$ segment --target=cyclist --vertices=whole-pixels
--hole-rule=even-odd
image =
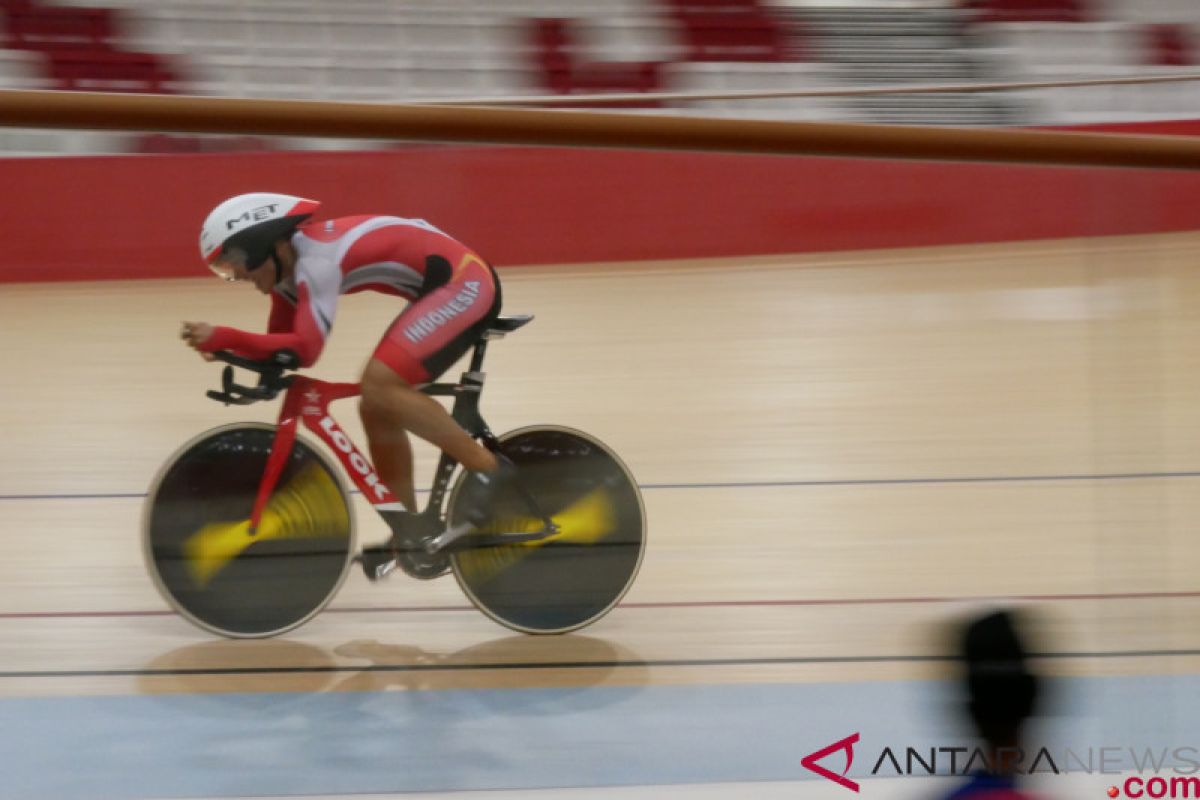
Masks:
[[[469,471],[464,498],[468,522],[483,523],[490,500],[516,469],[472,439],[440,404],[418,390],[438,377],[475,344],[500,311],[501,291],[497,274],[481,256],[424,220],[376,215],[342,217],[325,221],[312,220],[321,203],[287,194],[253,193],[230,197],[215,208],[204,221],[200,234],[200,252],[207,265],[226,281],[245,281],[272,298],[267,333],[253,333],[201,322],[184,322],[180,338],[208,359],[214,351],[229,350],[248,358],[265,359],[281,349],[294,352],[303,367],[316,362],[333,325],[339,295],[370,290],[404,298],[409,304],[387,329],[362,372],[360,414],[376,471],[400,505],[380,509],[395,515],[393,529],[402,530],[405,516],[416,512],[410,432],[438,447]],[[408,545],[396,535],[387,546],[369,549],[398,551]],[[370,577],[385,575],[390,567],[374,572],[368,567]]]

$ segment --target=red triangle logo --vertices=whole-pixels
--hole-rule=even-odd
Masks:
[[[853,745],[859,741],[860,736],[857,732],[850,736],[812,753],[802,759],[801,765],[821,776],[855,792],[859,793],[859,784],[845,777],[853,762]],[[836,774],[816,763],[825,757],[840,751],[846,751],[846,767],[840,774]]]

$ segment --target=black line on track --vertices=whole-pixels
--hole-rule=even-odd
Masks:
[[[1102,601],[1164,599],[1200,599],[1200,591],[1177,592],[1139,592],[1048,595],[937,596],[919,597],[815,598],[808,599],[652,602],[619,604],[621,609],[780,607],[877,605],[938,604],[985,602],[1048,602]],[[168,610],[114,610],[110,611],[48,611],[0,612],[0,621],[14,619],[68,619],[142,617],[162,617],[175,616],[175,612]],[[321,614],[453,612],[474,611],[474,606],[464,605],[427,606],[334,607],[325,609]]]
[[[1200,471],[1127,473],[1014,475],[1008,476],[961,476],[910,478],[846,479],[771,481],[670,483],[651,483],[638,485],[641,490],[677,490],[700,489],[815,487],[913,485],[972,484],[1039,482],[1117,481],[1200,477]],[[131,499],[145,498],[146,493],[88,493],[82,494],[53,493],[49,494],[22,494],[0,495],[0,501],[39,500]],[[360,494],[356,489],[350,494]],[[419,494],[429,493],[423,489]]]

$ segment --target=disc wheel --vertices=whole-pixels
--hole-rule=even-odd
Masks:
[[[148,570],[164,599],[185,618],[202,628],[224,636],[242,638],[273,636],[292,629],[312,618],[331,600],[348,572],[354,548],[353,519],[346,492],[337,473],[324,455],[298,437],[256,532],[250,532],[248,522],[272,445],[276,427],[264,424],[244,423],[213,429],[185,444],[164,466],[149,491],[143,518],[143,548]]]
[[[465,594],[484,613],[505,627],[526,633],[549,634],[570,632],[597,621],[616,605],[630,588],[640,567],[645,549],[645,512],[638,486],[626,466],[605,444],[587,434],[567,428],[542,426],[519,429],[500,437],[501,451],[517,465],[519,480],[541,510],[559,526],[559,532],[547,540],[503,545],[474,544],[492,534],[542,531],[544,522],[530,513],[530,506],[515,488],[506,489],[497,500],[492,519],[451,553],[451,568]],[[460,475],[449,498],[451,524],[463,517],[458,502],[464,476]]]

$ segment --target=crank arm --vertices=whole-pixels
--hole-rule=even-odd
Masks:
[[[468,522],[463,522],[448,529],[441,534],[425,542],[425,549],[427,553],[432,554],[439,552],[455,542],[460,540],[475,530],[475,526]]]
[[[481,548],[517,544],[529,542],[543,541],[557,533],[558,528],[529,533],[503,533],[485,534],[472,538],[470,544],[471,548]]]
[[[544,540],[558,533],[560,528],[551,522],[547,527],[535,532],[490,533],[481,535],[472,540],[472,547],[488,547],[514,544]],[[466,521],[449,529],[439,536],[427,541],[425,545],[426,551],[431,554],[439,552],[460,541],[476,529]]]

